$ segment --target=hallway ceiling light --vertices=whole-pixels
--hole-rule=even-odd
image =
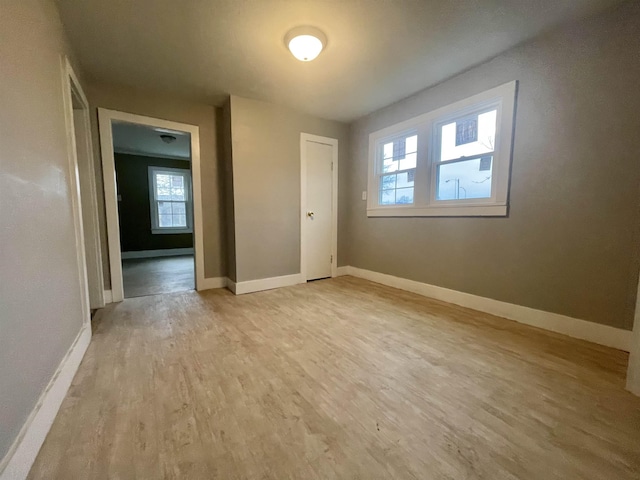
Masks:
[[[321,52],[326,45],[327,41],[326,36],[318,28],[307,26],[303,26],[292,29],[288,32],[285,38],[285,43],[295,58],[301,61],[307,62],[315,59]]]

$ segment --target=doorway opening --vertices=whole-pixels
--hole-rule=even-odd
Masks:
[[[309,134],[301,133],[301,275],[304,282],[326,278],[335,277],[337,273],[337,242],[338,168],[338,140]]]
[[[99,108],[99,115],[103,166],[113,302],[127,298],[192,290],[202,284],[204,272],[200,186],[199,142],[198,127]]]
[[[118,191],[118,211],[122,260],[124,297],[128,298],[190,290],[195,289],[195,264],[194,259],[192,189],[190,134],[186,132],[156,128],[128,122],[113,122],[112,126],[116,180]]]

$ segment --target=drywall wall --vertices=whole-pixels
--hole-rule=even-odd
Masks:
[[[230,97],[230,120],[231,124],[236,272],[238,282],[300,273],[300,132],[339,139],[339,182],[342,182],[342,170],[347,163],[348,145],[348,126],[343,123],[316,118],[287,108],[267,103],[235,96]]]
[[[216,107],[187,101],[170,96],[149,91],[143,91],[127,87],[95,83],[89,85],[87,93],[91,107],[92,125],[99,203],[103,265],[105,276],[105,289],[111,286],[106,231],[106,221],[104,201],[104,190],[98,130],[97,108],[104,108],[199,126],[200,131],[201,169],[205,278],[225,276],[226,270],[223,241],[223,223],[224,213],[222,205],[222,169],[218,164],[218,154],[216,124]]]
[[[223,161],[224,169],[224,187],[225,235],[225,242],[227,273],[227,277],[235,282],[237,281],[236,270],[235,235],[234,206],[232,152],[231,117],[230,98],[225,101],[222,107],[218,112],[218,126],[220,155]]]
[[[120,226],[120,236],[121,248],[123,252],[166,249],[193,248],[193,234],[189,233],[157,234],[152,234],[150,193],[148,167],[153,166],[189,170],[191,162],[179,159],[157,158],[145,156],[116,153],[114,155],[119,198],[118,207]]]
[[[0,462],[7,453],[60,363],[81,329],[83,324],[70,179],[63,99],[61,58],[70,52],[55,5],[50,1],[3,1],[0,8],[0,58],[2,85],[0,92],[0,187],[2,194],[0,209]]]
[[[349,244],[340,243],[340,256],[353,266],[625,329],[632,328],[638,270],[638,186],[640,182],[640,115],[640,67],[639,2],[628,2],[597,17],[569,25],[509,51],[484,64],[361,119],[351,125],[352,161],[348,168],[347,200],[340,205]],[[366,218],[366,204],[360,197],[367,185],[368,136],[372,132],[510,81],[519,80],[509,211],[508,218]]]

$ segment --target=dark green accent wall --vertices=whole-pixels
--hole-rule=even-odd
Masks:
[[[151,234],[151,208],[149,198],[148,166],[154,166],[170,168],[190,169],[190,162],[183,160],[167,159],[116,153],[115,157],[116,177],[120,199],[118,203],[121,248],[123,252],[149,250],[184,248],[193,248],[193,235],[189,233],[185,234]]]

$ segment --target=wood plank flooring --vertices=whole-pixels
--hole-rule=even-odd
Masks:
[[[103,311],[87,354],[31,472],[30,479],[586,479],[617,480],[640,479],[640,400],[623,389],[628,354],[350,277],[339,278],[236,297],[224,289],[128,299]]]
[[[122,260],[123,270],[123,282],[125,298],[131,298],[135,297],[193,290],[195,286],[195,268],[193,255],[182,255],[178,256],[134,259],[126,259]]]

